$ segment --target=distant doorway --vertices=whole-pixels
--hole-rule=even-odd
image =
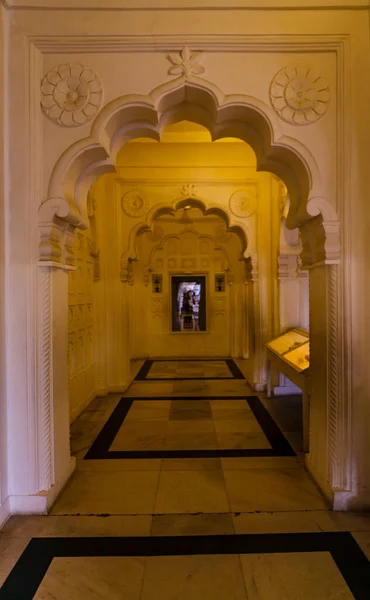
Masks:
[[[206,331],[206,276],[195,276],[171,276],[171,304],[172,308],[171,313],[172,317],[171,328],[172,332]]]

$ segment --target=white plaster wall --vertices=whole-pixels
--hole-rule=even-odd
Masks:
[[[2,90],[2,96],[0,102],[0,137],[1,141],[0,148],[0,527],[7,518],[9,514],[8,487],[8,466],[7,462],[8,456],[7,407],[5,346],[6,346],[5,327],[6,303],[5,283],[6,273],[5,241],[6,237],[6,200],[8,192],[7,163],[8,146],[7,115],[7,103],[6,92],[7,88],[6,75],[6,67],[4,63],[7,59],[6,42],[7,29],[6,16],[4,9],[0,6],[0,86]]]
[[[342,263],[346,285],[340,292],[344,310],[344,337],[345,383],[350,400],[351,411],[349,448],[352,452],[346,474],[348,494],[343,495],[342,507],[370,504],[370,476],[367,458],[370,451],[370,373],[366,363],[370,348],[370,322],[367,316],[367,299],[370,293],[367,263],[370,254],[368,196],[368,141],[370,137],[368,114],[369,84],[369,40],[368,13],[363,10],[240,11],[156,11],[131,12],[37,11],[20,10],[11,14],[11,37],[9,49],[9,127],[11,132],[8,163],[9,185],[6,189],[8,238],[6,255],[7,299],[6,345],[10,491],[13,495],[26,496],[40,491],[36,475],[37,451],[32,418],[38,398],[36,376],[38,322],[36,316],[37,209],[46,192],[51,171],[59,155],[73,143],[89,133],[89,125],[69,130],[55,126],[40,116],[38,89],[40,76],[63,59],[85,61],[100,74],[105,90],[105,100],[126,93],[146,93],[168,79],[165,54],[184,45],[209,47],[205,54],[206,77],[226,93],[247,93],[268,101],[269,82],[278,69],[291,61],[306,60],[318,65],[331,84],[332,98],[328,114],[315,126],[296,128],[281,121],[280,129],[286,136],[299,139],[315,157],[320,177],[320,193],[335,204],[341,217],[343,250]],[[228,51],[226,36],[241,36],[228,39],[249,42],[244,52]],[[142,50],[138,51],[127,45],[126,36],[141,35]],[[114,36],[115,45],[123,40],[119,53],[111,47],[103,53],[104,37]],[[330,46],[335,40],[343,42],[344,67]],[[67,345],[60,354],[60,375],[67,373]],[[60,290],[61,307],[67,307],[67,282]],[[59,334],[67,341],[67,319],[59,325]],[[343,104],[336,115],[336,93],[341,91]],[[112,294],[121,295],[112,277],[108,276]],[[312,46],[312,54],[299,48],[299,40]],[[261,50],[256,46],[262,39],[272,45]],[[337,80],[341,69],[352,77]],[[89,37],[90,48],[83,48],[85,36]],[[63,42],[71,44],[68,53],[62,46]],[[66,470],[63,466],[58,477],[62,479]],[[279,49],[278,42],[286,43],[285,49]],[[118,340],[115,352],[125,342]],[[59,401],[66,401],[63,393]]]

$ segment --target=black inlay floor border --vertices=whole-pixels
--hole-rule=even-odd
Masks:
[[[194,381],[199,380],[203,381],[212,380],[222,380],[245,379],[245,377],[233,359],[207,358],[202,357],[197,359],[188,359],[184,358],[180,359],[175,358],[171,359],[146,359],[134,379],[134,381],[159,381],[163,382],[168,381],[187,381],[185,380]],[[198,361],[207,362],[224,362],[228,367],[232,377],[154,377],[148,377],[150,371],[154,362],[200,362]]]
[[[83,460],[128,459],[155,459],[178,458],[199,458],[262,457],[283,457],[296,456],[296,453],[261,401],[257,396],[236,396],[203,397],[197,398],[180,396],[168,398],[168,401],[185,400],[245,400],[252,411],[265,436],[272,448],[260,449],[249,448],[245,449],[171,450],[109,450],[134,401],[167,399],[162,397],[138,397],[122,398],[101,430],[85,455]]]
[[[102,537],[32,538],[4,583],[0,590],[0,600],[33,600],[36,593],[51,563],[54,558],[97,557],[127,557],[204,555],[235,554],[273,554],[311,552],[329,552],[344,580],[356,600],[369,600],[370,578],[370,562],[353,537],[350,532],[310,532],[306,533],[231,534],[220,535],[137,537]]]

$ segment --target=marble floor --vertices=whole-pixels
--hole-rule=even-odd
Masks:
[[[95,399],[71,426],[71,450],[77,459],[77,471],[47,516],[12,517],[0,534],[0,600],[177,600],[248,600],[337,600],[370,599],[370,516],[359,513],[334,513],[303,467],[302,444],[301,401],[297,396],[268,399],[254,393],[243,379],[197,379],[199,371],[187,371],[188,379],[157,380],[157,374],[173,372],[171,364],[168,371],[161,365],[154,379],[135,380],[125,395]],[[225,373],[225,361],[210,361],[200,367],[203,373]],[[138,362],[133,365],[135,376],[146,363]],[[235,361],[242,372],[243,361]]]
[[[156,359],[144,361],[136,376],[136,380],[144,380],[148,379],[155,380],[170,379],[175,380],[179,380],[226,379],[244,379],[243,373],[239,369],[233,359],[224,359],[205,360],[193,359],[171,360]]]

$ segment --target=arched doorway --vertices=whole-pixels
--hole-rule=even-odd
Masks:
[[[63,154],[55,167],[49,188],[49,197],[40,208],[40,246],[41,336],[40,343],[44,348],[41,372],[46,374],[41,387],[42,398],[39,422],[46,443],[42,455],[40,485],[43,490],[60,482],[68,471],[68,420],[66,407],[65,370],[66,346],[55,346],[54,332],[50,325],[55,319],[55,311],[67,310],[67,279],[64,269],[73,266],[73,234],[75,229],[87,227],[87,196],[92,182],[101,174],[113,171],[119,149],[130,139],[143,136],[158,139],[164,126],[182,120],[191,120],[208,128],[213,138],[236,137],[249,143],[257,156],[257,169],[269,171],[282,178],[289,192],[290,206],[286,221],[287,228],[300,227],[303,246],[302,260],[305,267],[310,268],[312,357],[311,450],[307,464],[326,495],[331,496],[335,477],[341,488],[345,487],[346,454],[342,443],[339,457],[338,426],[345,427],[338,417],[338,354],[337,266],[339,253],[338,224],[334,210],[320,195],[320,176],[314,160],[300,143],[280,136],[276,119],[265,105],[254,99],[235,96],[226,99],[213,85],[190,75],[158,88],[148,98],[120,98],[105,107],[93,125],[91,136],[77,143]],[[254,310],[260,306],[257,256],[252,252],[249,256],[250,265],[249,274],[255,288],[253,295]],[[127,320],[127,306],[123,303],[117,317],[125,327]],[[59,410],[59,418],[52,423],[51,416],[53,408]],[[119,297],[125,297],[115,282],[114,286]],[[129,266],[133,259],[129,256],[123,264]]]

